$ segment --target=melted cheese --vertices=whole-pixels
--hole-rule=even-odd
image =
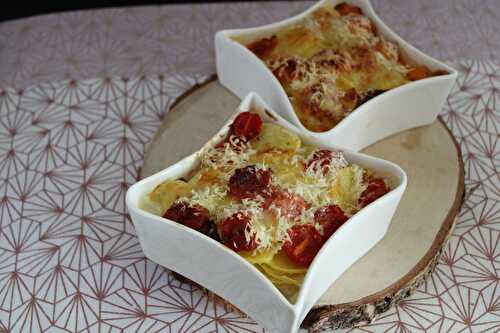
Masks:
[[[407,83],[406,73],[413,68],[399,60],[399,46],[377,35],[374,25],[367,16],[356,14],[340,15],[330,3],[318,9],[296,24],[276,32],[277,44],[261,58],[281,82],[300,120],[305,127],[313,131],[324,131],[332,128],[375,91],[384,91]],[[349,93],[354,88],[355,94]]]
[[[307,269],[293,264],[281,250],[283,243],[289,240],[289,229],[298,224],[312,224],[322,235],[323,227],[314,221],[314,212],[323,205],[338,204],[349,217],[358,209],[357,203],[360,195],[364,189],[363,175],[370,172],[356,165],[349,164],[341,152],[331,152],[332,156],[325,172],[324,161],[315,161],[313,157],[317,156],[315,146],[303,145],[297,136],[285,128],[265,123],[259,137],[248,143],[235,142],[235,138],[221,147],[208,147],[199,153],[199,167],[187,182],[176,180],[168,180],[156,187],[154,191],[144,198],[142,206],[152,212],[161,215],[173,202],[182,201],[201,206],[208,210],[211,220],[218,224],[234,214],[249,216],[251,220],[245,231],[247,242],[254,238],[258,245],[254,251],[238,253],[267,275],[276,286],[292,299],[301,284]],[[262,195],[270,195],[270,191],[251,199],[239,200],[229,194],[228,181],[235,169],[253,165],[271,172],[271,188],[284,194],[264,209],[265,205],[270,203]],[[231,144],[243,148],[236,151],[232,149]]]

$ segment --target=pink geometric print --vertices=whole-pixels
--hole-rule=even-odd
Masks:
[[[21,88],[38,83],[72,79],[79,80],[98,77],[156,75],[162,73],[180,73],[190,75],[209,75],[215,72],[213,44],[214,33],[220,29],[250,27],[269,23],[295,15],[312,5],[314,1],[274,2],[219,3],[118,8],[59,13],[0,23],[0,86]],[[386,23],[406,40],[426,53],[443,60],[452,61],[463,59],[496,60],[500,51],[500,41],[497,34],[500,29],[500,7],[497,0],[432,0],[404,1],[372,0],[374,9]]]
[[[7,332],[262,332],[261,328],[244,315],[228,311],[213,302],[197,287],[177,280],[165,269],[146,259],[140,248],[124,203],[127,187],[136,181],[146,147],[174,99],[204,78],[181,75],[162,76],[153,75],[131,78],[118,77],[42,84],[22,90],[4,89],[0,94],[0,327]],[[441,115],[460,143],[465,164],[467,196],[456,228],[434,273],[414,295],[383,315],[374,324],[350,331],[357,332],[423,332],[496,331],[500,329],[499,263],[500,249],[499,174],[500,166],[499,125],[500,67],[495,63],[466,61],[459,64],[460,75]]]
[[[0,88],[0,137],[0,332],[263,332],[252,320],[215,304],[198,288],[174,279],[168,271],[144,258],[125,208],[124,195],[128,186],[135,182],[145,148],[175,98],[214,71],[213,32],[223,28],[253,26],[275,21],[300,12],[314,3],[310,1],[156,6],[84,11],[40,16],[0,24]],[[375,10],[389,26],[416,47],[440,59],[450,61],[472,58],[482,61],[461,61],[456,64],[461,73],[441,115],[461,146],[466,175],[466,197],[456,228],[434,273],[415,294],[381,316],[375,323],[348,332],[500,332],[500,174],[500,96],[500,64],[493,62],[499,55],[500,7],[496,0],[418,1],[372,0]]]

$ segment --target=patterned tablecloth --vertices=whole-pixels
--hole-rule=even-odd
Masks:
[[[126,188],[135,181],[143,156],[145,145],[151,138],[174,99],[214,70],[212,51],[213,32],[223,27],[253,25],[285,17],[305,9],[309,2],[143,7],[49,15],[0,24],[0,100],[0,332],[261,332],[261,328],[245,317],[216,305],[194,286],[177,281],[163,268],[144,258],[124,204]],[[417,1],[406,3],[377,0],[373,5],[394,29],[423,50],[442,59],[454,62],[461,74],[441,114],[461,145],[465,166],[467,195],[454,233],[434,273],[414,295],[383,315],[374,324],[353,330],[360,332],[495,332],[500,330],[500,174],[500,108],[500,66],[492,61],[499,50],[500,5],[493,1]]]

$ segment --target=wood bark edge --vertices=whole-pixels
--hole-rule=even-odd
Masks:
[[[400,301],[412,295],[416,290],[434,270],[443,251],[444,247],[453,231],[464,197],[464,167],[460,147],[447,126],[442,119],[437,117],[450,136],[455,146],[459,163],[458,178],[459,179],[454,202],[445,219],[430,248],[421,260],[403,277],[388,287],[376,293],[360,299],[354,302],[335,305],[326,305],[313,307],[302,323],[302,327],[308,328],[310,332],[315,332],[328,329],[347,328],[358,326],[372,322],[377,316],[387,311]]]

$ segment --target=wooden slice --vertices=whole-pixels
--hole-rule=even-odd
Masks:
[[[329,289],[312,309],[304,321],[303,326],[312,330],[349,327],[370,322],[379,314],[388,310],[397,302],[413,293],[435,267],[444,245],[451,233],[463,198],[464,186],[464,170],[459,147],[444,123],[439,119],[433,124],[397,134],[365,149],[365,153],[395,162],[405,170],[409,179],[406,191],[384,239],[340,277]],[[191,90],[177,101],[166,117],[147,150],[140,177],[146,177],[174,163],[198,149],[215,134],[239,104],[239,100],[213,79],[208,82]]]

